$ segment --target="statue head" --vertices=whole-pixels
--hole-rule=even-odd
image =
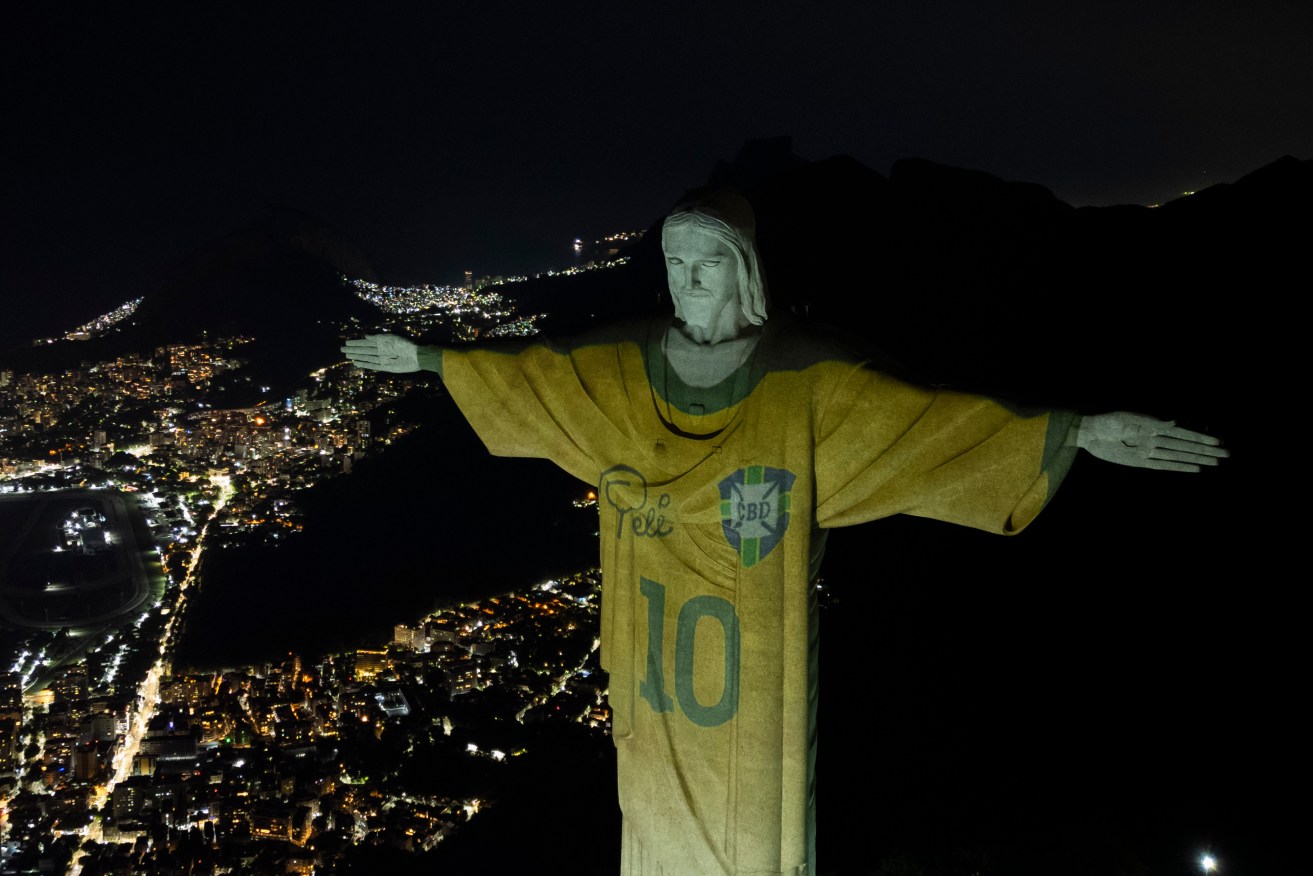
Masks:
[[[763,324],[767,317],[766,290],[755,243],[755,219],[751,207],[742,195],[724,188],[705,188],[692,191],[682,199],[665,219],[662,230],[662,248],[666,258],[667,276],[677,318],[710,342],[737,336],[746,326]]]

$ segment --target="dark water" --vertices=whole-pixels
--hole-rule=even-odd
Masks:
[[[296,496],[305,513],[305,530],[280,546],[212,549],[205,552],[201,591],[190,607],[175,665],[209,667],[257,662],[293,651],[305,657],[387,641],[396,623],[411,623],[446,600],[493,595],[597,564],[596,511],[572,508],[571,502],[588,488],[546,461],[492,458],[445,397],[435,402],[430,421],[377,456],[358,463],[352,475],[336,477]]]
[[[153,540],[137,501],[131,496],[101,491],[73,489],[0,496],[0,624],[56,628],[60,626],[99,628],[107,623],[117,626],[137,616],[145,606],[158,600],[163,592],[163,581],[153,549]],[[63,547],[62,524],[76,509],[91,507],[106,517],[106,521],[87,535],[99,542],[102,530],[114,533],[114,545],[91,553]],[[52,582],[62,588],[56,591],[47,589]]]

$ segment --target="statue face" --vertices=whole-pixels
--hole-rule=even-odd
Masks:
[[[683,320],[695,339],[703,343],[713,343],[735,337],[749,324],[743,313],[740,301],[739,258],[735,252],[715,235],[693,223],[664,229],[662,238],[669,288],[675,303],[676,315]]]

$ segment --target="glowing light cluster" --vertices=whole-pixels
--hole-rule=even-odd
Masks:
[[[501,295],[495,292],[482,292],[480,287],[459,287],[424,284],[413,286],[394,286],[378,284],[363,280],[343,278],[345,282],[352,287],[358,296],[390,314],[405,314],[440,309],[455,313],[472,312],[494,315],[505,311],[507,305]]]
[[[125,303],[114,309],[66,333],[59,339],[73,341],[87,340],[104,335],[116,325],[132,315],[144,299],[139,297]],[[45,339],[36,343],[53,343],[56,339]]]

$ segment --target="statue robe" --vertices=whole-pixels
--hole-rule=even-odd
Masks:
[[[598,490],[603,583],[600,657],[608,673],[623,829],[622,874],[814,874],[814,806],[816,605],[813,586],[826,530],[901,513],[929,517],[1001,533],[1016,533],[1036,517],[1076,453],[1062,445],[1073,416],[1060,411],[1024,416],[989,398],[910,385],[873,369],[839,347],[772,321],[750,359],[717,388],[686,387],[662,355],[663,322],[633,326],[565,347],[539,343],[512,348],[474,346],[443,349],[441,371],[453,398],[492,454],[548,458]]]

